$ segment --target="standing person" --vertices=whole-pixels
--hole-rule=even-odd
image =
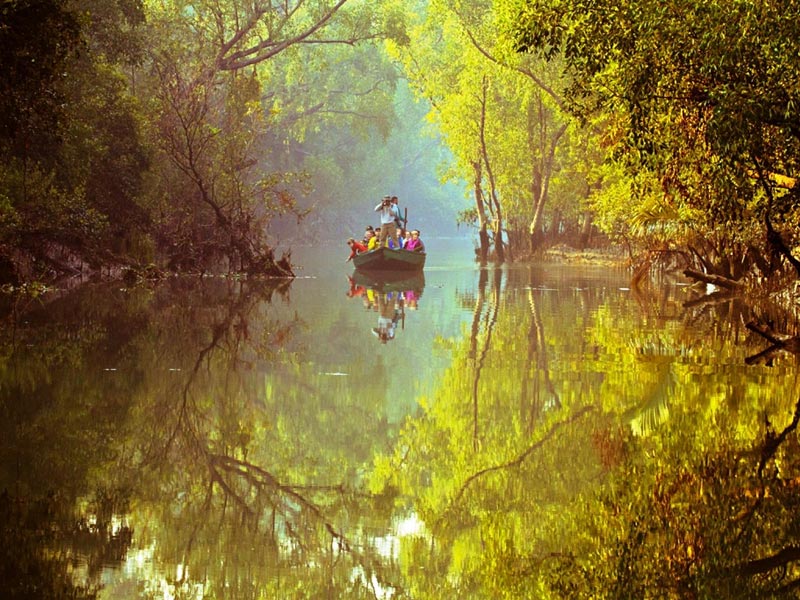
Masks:
[[[399,218],[399,210],[396,205],[392,205],[391,196],[386,195],[383,199],[382,202],[375,207],[375,211],[380,213],[381,226],[380,227],[379,246],[385,246],[388,239],[392,238],[397,246],[395,218]]]
[[[380,292],[377,297],[379,310],[378,327],[372,329],[373,333],[377,336],[381,343],[386,343],[395,338],[395,332],[397,323],[400,317],[400,313],[396,305],[388,295]]]
[[[396,208],[395,224],[398,231],[406,228],[407,224],[407,219],[401,217],[401,212],[399,208],[399,201],[397,196],[391,196],[392,205]]]
[[[420,238],[420,234],[419,230],[412,230],[411,234],[411,238],[406,244],[405,249],[416,252],[425,252],[425,246]]]

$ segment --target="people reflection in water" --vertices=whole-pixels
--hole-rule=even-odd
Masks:
[[[405,289],[393,286],[386,290],[381,286],[374,286],[368,283],[359,283],[355,277],[347,276],[349,288],[345,295],[350,298],[358,297],[362,299],[365,310],[377,313],[378,322],[376,327],[371,328],[372,333],[382,344],[394,339],[399,324],[404,322],[406,307],[410,310],[417,310],[421,290],[413,288]]]
[[[415,290],[407,290],[404,295],[404,303],[406,307],[412,310],[418,310],[418,296]]]
[[[390,340],[394,340],[396,327],[402,315],[402,299],[399,292],[393,293],[380,293],[376,294],[377,298],[379,317],[378,315],[378,326],[373,328],[373,332],[381,343],[386,343]]]

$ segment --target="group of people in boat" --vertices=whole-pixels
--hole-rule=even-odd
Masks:
[[[425,252],[425,247],[420,237],[420,232],[416,229],[410,230],[406,229],[407,219],[401,216],[398,204],[398,197],[386,195],[379,204],[375,207],[375,211],[380,213],[380,225],[375,228],[367,226],[362,240],[358,241],[353,238],[349,238],[347,243],[351,251],[345,262],[351,261],[358,254],[376,249],[385,246],[391,249],[400,249],[417,252]]]

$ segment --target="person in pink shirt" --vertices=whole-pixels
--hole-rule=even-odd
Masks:
[[[410,240],[405,244],[405,249],[416,252],[425,252],[425,246],[420,238],[420,234],[419,230],[412,230]]]

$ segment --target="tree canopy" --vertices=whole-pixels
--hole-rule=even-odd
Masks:
[[[800,274],[800,262],[794,255],[798,235],[797,8],[768,2],[586,2],[562,0],[397,1],[295,0],[279,5],[231,0],[99,3],[93,0],[48,1],[15,0],[4,5],[0,44],[9,58],[0,80],[2,99],[0,193],[0,256],[4,281],[43,280],[74,272],[129,272],[134,278],[162,269],[202,272],[218,268],[253,274],[291,275],[290,260],[274,254],[297,220],[328,228],[327,210],[342,215],[331,234],[351,235],[364,205],[391,190],[426,205],[429,218],[459,214],[458,220],[476,229],[480,261],[528,260],[553,244],[618,244],[644,272],[654,264],[677,266],[736,281],[784,280]]]

